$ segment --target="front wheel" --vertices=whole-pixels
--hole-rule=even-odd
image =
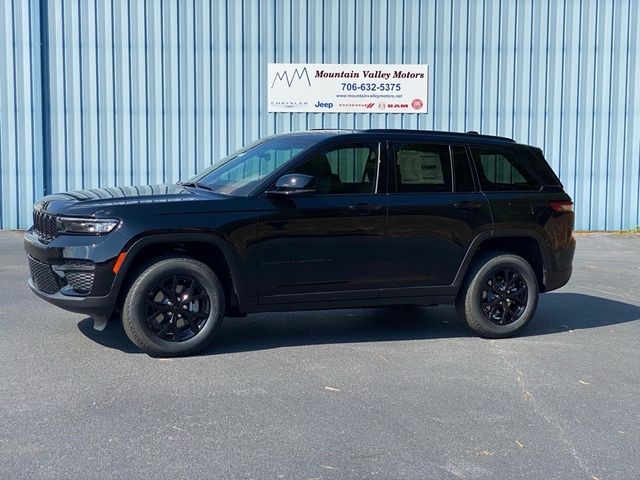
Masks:
[[[532,318],[536,310],[538,298],[538,284],[536,276],[530,264],[520,256],[504,253],[492,253],[475,262],[457,298],[456,307],[458,314],[475,333],[487,338],[499,338],[511,336],[523,328]]]
[[[122,317],[124,329],[131,341],[148,354],[155,356],[172,356],[192,354],[204,347],[211,340],[216,329],[223,319],[225,308],[223,288],[214,272],[205,264],[193,259],[180,257],[160,260],[146,268],[135,281],[127,294],[124,304]]]

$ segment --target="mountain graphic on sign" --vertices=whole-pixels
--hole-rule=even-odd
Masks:
[[[282,72],[276,72],[272,84],[270,88],[273,88],[277,81],[286,81],[288,87],[291,87],[294,81],[298,79],[301,80],[306,79],[308,86],[311,86],[310,80],[307,72],[307,68],[305,67],[299,71],[298,68],[295,68],[290,77],[289,73],[286,69]]]

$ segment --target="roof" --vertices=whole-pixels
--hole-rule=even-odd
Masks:
[[[404,129],[371,129],[359,130],[355,129],[351,130],[343,129],[313,129],[308,132],[323,133],[337,135],[342,135],[364,133],[372,133],[402,135],[402,134],[413,135],[427,135],[439,137],[450,137],[469,140],[483,139],[488,140],[516,143],[513,139],[506,137],[481,134],[473,131],[465,132],[453,132],[430,130]]]

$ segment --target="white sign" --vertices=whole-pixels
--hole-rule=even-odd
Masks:
[[[268,112],[361,113],[427,113],[428,65],[336,64],[269,64],[268,65]]]

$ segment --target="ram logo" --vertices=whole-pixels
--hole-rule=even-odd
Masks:
[[[276,82],[282,83],[280,82],[286,81],[289,88],[297,80],[305,80],[310,88],[311,84],[308,74],[307,69],[305,66],[302,70],[298,70],[296,67],[290,75],[288,70],[276,72],[272,82],[271,88],[273,88]]]

